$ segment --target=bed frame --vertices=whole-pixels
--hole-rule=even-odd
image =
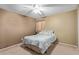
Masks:
[[[37,54],[42,54],[40,50],[42,50],[40,48],[33,45],[27,44],[22,44],[22,47],[25,48],[29,48],[35,52],[39,53]],[[58,42],[58,40],[57,40],[50,45],[52,46],[49,46],[49,47],[45,53],[43,54],[50,54],[51,52],[54,48]]]

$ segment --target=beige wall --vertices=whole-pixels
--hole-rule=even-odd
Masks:
[[[26,17],[20,15],[15,13],[9,12],[2,10],[0,10],[0,48],[6,47],[12,45],[16,43],[19,43],[20,42],[22,37],[25,35],[30,35],[34,33],[35,31],[35,22],[32,18]]]
[[[77,21],[78,25],[78,48],[79,46],[79,5],[77,11],[77,17],[78,15],[77,19],[78,17],[78,23]]]
[[[75,10],[73,11],[67,12],[59,14],[58,14],[51,16],[45,18],[46,21],[45,28],[54,30],[56,34],[56,35],[60,42],[62,42],[75,45],[77,44],[77,11]]]

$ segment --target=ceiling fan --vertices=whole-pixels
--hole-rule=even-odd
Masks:
[[[46,15],[43,13],[44,9],[38,4],[32,4],[30,5],[25,5],[24,7],[25,9],[29,8],[30,9],[27,13],[27,14],[32,13],[37,15],[37,14],[43,17],[44,16]]]

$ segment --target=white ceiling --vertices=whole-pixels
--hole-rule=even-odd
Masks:
[[[65,12],[77,9],[77,6],[79,5],[73,4],[60,4],[62,5],[56,4],[40,4],[42,5],[38,4],[39,5],[39,9],[40,9],[42,14],[36,13],[33,12],[34,6],[33,8],[34,4],[2,4],[1,3],[0,8],[2,8],[9,11],[15,12],[19,14],[26,15],[24,16],[29,16],[35,18],[39,18],[48,16],[53,15],[58,13]]]

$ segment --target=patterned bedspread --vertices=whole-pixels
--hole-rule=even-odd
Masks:
[[[54,33],[50,34],[44,33],[46,34],[40,34],[29,36],[25,36],[23,39],[23,43],[25,44],[29,44],[34,45],[40,48],[41,50],[42,55],[48,48],[52,43],[53,42],[56,40],[56,37]]]

